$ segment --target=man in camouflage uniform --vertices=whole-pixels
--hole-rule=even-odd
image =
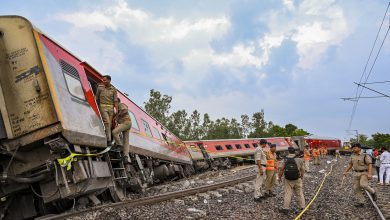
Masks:
[[[260,146],[257,147],[255,153],[254,157],[257,167],[257,174],[256,179],[254,185],[255,190],[254,191],[254,200],[257,201],[261,201],[261,198],[264,198],[264,182],[265,180],[264,169],[266,165],[266,156],[263,150],[267,146],[267,142],[265,139],[261,139],[260,142]]]
[[[349,170],[353,169],[353,178],[352,180],[353,184],[353,188],[355,192],[355,195],[358,201],[355,206],[359,207],[363,206],[365,202],[363,193],[361,189],[367,190],[372,196],[375,202],[377,198],[377,195],[374,189],[369,186],[368,181],[372,179],[372,169],[371,160],[370,156],[364,154],[361,150],[361,143],[356,143],[352,145],[352,151],[353,153],[347,169],[343,175],[346,176]]]
[[[115,142],[118,147],[123,147],[124,161],[126,162],[130,162],[129,157],[129,133],[131,126],[131,119],[128,110],[128,106],[120,101],[119,97],[118,99],[119,105],[118,107],[118,111],[115,117],[116,120],[118,124],[112,132]],[[122,141],[119,135],[122,133]]]
[[[107,144],[110,145],[112,141],[111,136],[111,129],[113,116],[115,112],[114,108],[118,108],[117,96],[117,92],[115,88],[111,84],[111,78],[108,74],[103,77],[103,84],[100,84],[97,89],[96,95],[95,97],[98,104],[102,119],[105,126],[105,131],[107,139]]]

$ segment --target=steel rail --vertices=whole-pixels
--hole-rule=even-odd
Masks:
[[[365,191],[366,193],[369,198],[369,199],[376,210],[381,219],[382,220],[386,220],[386,219],[383,214],[379,207],[378,207],[376,203],[373,199],[370,193],[366,190]]]
[[[42,216],[35,219],[44,220],[50,220],[65,219],[76,216],[86,213],[99,210],[104,208],[123,207],[133,207],[145,205],[149,205],[168,200],[183,197],[213,190],[229,186],[248,181],[252,180],[257,176],[254,174],[239,178],[231,180],[199,187],[183,190],[172,192],[167,193],[160,195],[143,198],[115,203],[96,206],[83,210],[77,212],[73,212],[47,216]]]

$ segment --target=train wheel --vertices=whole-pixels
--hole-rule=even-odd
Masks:
[[[120,182],[116,181],[115,181],[113,186],[109,188],[110,194],[113,201],[113,202],[117,202],[124,201],[126,198],[126,189]]]
[[[230,169],[232,164],[230,160],[228,159],[226,159],[225,164],[226,164],[226,168],[229,169]]]
[[[74,208],[75,204],[75,199],[64,199],[54,202],[53,203],[53,204],[55,208],[58,213],[62,213],[73,208]]]

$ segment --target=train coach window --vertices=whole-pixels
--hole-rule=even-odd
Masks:
[[[239,144],[237,144],[235,145],[237,149],[242,149],[241,145]]]
[[[85,96],[80,79],[79,74],[76,68],[62,60],[60,60],[60,64],[62,69],[68,90],[71,95],[77,98],[86,101]]]
[[[216,144],[215,149],[219,151],[222,150],[223,150],[223,149],[221,145],[217,145]]]
[[[161,138],[159,131],[158,132],[157,128],[153,127],[153,136],[158,139],[162,139]]]
[[[257,148],[258,146],[258,144],[256,143],[252,143],[253,147]]]
[[[133,112],[129,111],[129,113],[131,120],[132,124],[132,128],[139,130],[138,122],[137,121]]]
[[[250,145],[248,144],[244,144],[245,148],[250,148]]]
[[[148,136],[152,137],[152,135],[150,127],[148,123],[142,119],[141,118],[142,124],[143,122],[145,132]]]
[[[225,146],[228,150],[232,150],[233,149],[232,145],[225,145]]]

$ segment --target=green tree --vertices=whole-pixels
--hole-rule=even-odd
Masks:
[[[208,135],[208,139],[228,139],[230,136],[230,120],[223,117],[222,119],[217,119],[212,125],[210,128]]]
[[[267,124],[264,118],[264,111],[262,108],[261,112],[257,112],[253,114],[252,119],[252,131],[249,135],[250,138],[254,138],[263,137],[267,136],[267,132],[266,127],[267,129]]]
[[[270,128],[269,128],[268,132],[268,136],[273,137],[286,137],[288,136],[286,131],[285,128],[282,127],[278,125],[274,125]]]
[[[292,124],[286,124],[285,127],[285,131],[288,136],[293,136],[291,135],[295,132],[294,131],[298,129],[298,127]]]
[[[390,134],[388,134],[376,133],[372,135],[373,142],[373,146],[376,148],[386,147],[384,146],[390,147]]]
[[[295,129],[291,135],[292,136],[301,136],[310,135],[310,133],[302,129],[296,129],[296,131]]]
[[[201,134],[201,139],[208,139],[210,138],[209,134],[211,129],[213,126],[213,121],[212,121],[207,113],[206,112],[203,116],[203,120],[201,128],[202,133]]]
[[[248,136],[251,131],[251,124],[250,119],[248,115],[241,115],[241,123],[242,133],[242,137],[244,138],[248,137]]]
[[[155,91],[154,89],[150,90],[150,97],[148,101],[144,102],[145,110],[148,113],[165,126],[167,126],[167,123],[169,115],[169,111],[171,106],[170,104],[172,100],[172,96],[162,95],[159,91]]]
[[[200,140],[200,139],[202,135],[202,131],[200,119],[200,115],[198,111],[196,110],[194,110],[190,117],[189,121],[190,121],[191,126],[190,128],[189,139],[194,140]]]
[[[234,117],[232,120],[231,118],[229,130],[230,130],[229,138],[231,139],[235,138],[233,139],[238,139],[243,138],[242,132],[242,128],[240,124]]]
[[[168,119],[168,123],[167,128],[178,137],[183,140],[188,140],[189,138],[190,128],[191,124],[188,118],[187,119],[187,114],[185,110],[180,110],[171,114]]]

